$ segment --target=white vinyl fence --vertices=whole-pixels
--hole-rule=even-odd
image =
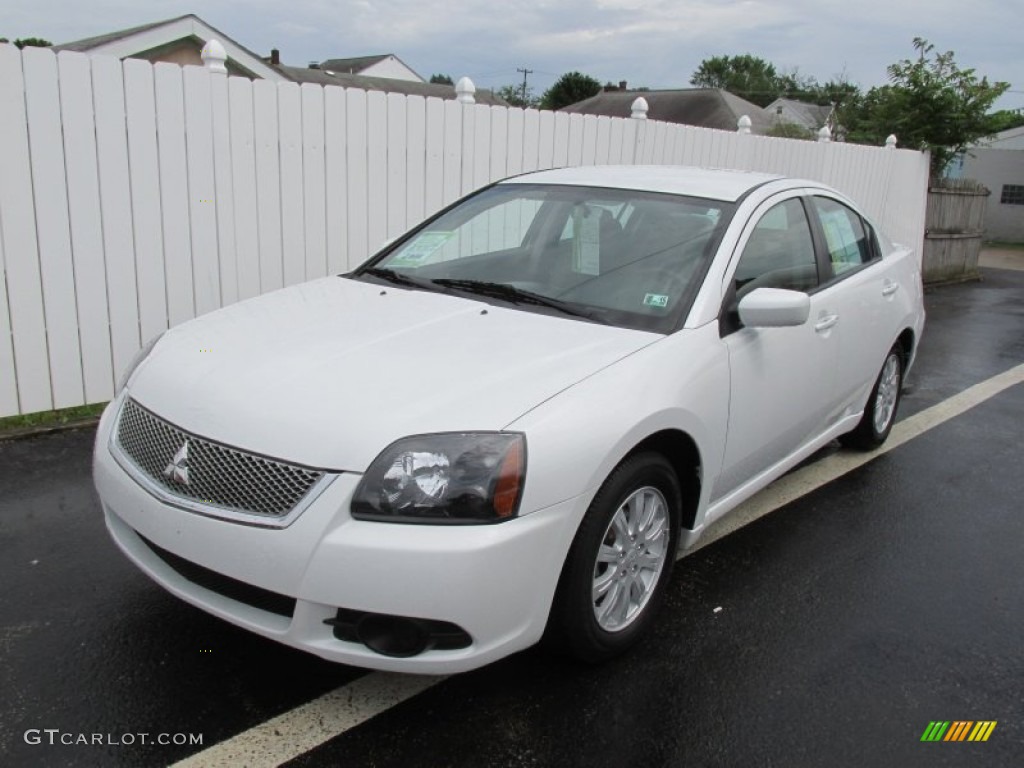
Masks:
[[[235,301],[357,265],[383,243],[461,196],[494,180],[531,170],[584,164],[665,163],[763,170],[825,181],[858,200],[893,238],[919,248],[923,237],[928,161],[920,152],[767,138],[656,122],[506,108],[309,84],[276,84],[213,73],[204,68],[101,57],[0,44],[0,416],[99,402],[111,399],[117,377],[143,342],[166,328]]]

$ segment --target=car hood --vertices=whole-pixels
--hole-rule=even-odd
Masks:
[[[661,338],[656,334],[501,307],[466,298],[329,277],[277,291],[223,309],[174,328],[163,337],[129,381],[128,392],[137,402],[186,431],[265,455],[327,469],[362,471],[383,448],[402,436],[444,431],[499,430],[538,404],[602,368]]]

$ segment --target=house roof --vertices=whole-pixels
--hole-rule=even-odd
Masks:
[[[771,122],[764,110],[756,105],[721,89],[678,89],[674,90],[631,91],[603,91],[594,96],[563,108],[565,112],[623,117],[631,116],[631,106],[637,97],[643,97],[649,105],[648,118],[668,122],[733,131],[737,130],[737,120],[746,114],[752,122],[752,133],[766,133],[771,127]]]
[[[273,67],[286,78],[299,83],[314,83],[322,85],[335,85],[348,88],[358,88],[370,91],[379,91],[445,99],[456,99],[454,86],[367,76],[339,72],[329,68],[312,69],[282,65]],[[500,106],[509,106],[507,102],[489,91],[478,89],[475,94],[475,103]]]
[[[827,123],[832,115],[833,107],[808,103],[792,99],[779,98],[764,108],[770,118],[774,119],[777,107],[781,107],[788,112],[791,118],[795,118],[799,124],[811,130],[817,130]]]
[[[356,57],[329,59],[321,62],[321,67],[324,69],[352,74],[357,74],[371,66],[387,59],[394,54],[382,54],[378,55]]]
[[[232,64],[247,73],[260,78],[279,81],[284,79],[281,74],[267,64],[256,54],[193,14],[186,15],[53,46],[55,53],[64,50],[112,55],[121,58],[131,57],[180,40],[192,38],[201,45],[212,39],[218,40],[224,47]]]

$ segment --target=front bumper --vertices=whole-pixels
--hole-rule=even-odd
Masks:
[[[501,524],[461,526],[407,525],[352,520],[347,509],[360,477],[350,473],[339,474],[301,514],[286,528],[264,528],[209,517],[170,505],[156,498],[130,477],[111,455],[109,441],[118,402],[114,402],[101,419],[94,457],[94,476],[110,535],[127,556],[162,587],[205,611],[266,637],[334,661],[374,669],[431,674],[453,673],[475,668],[534,644],[543,633],[561,568],[586,505],[584,498],[572,499]],[[470,645],[456,650],[428,650],[406,659],[384,656],[357,642],[339,640],[328,623],[342,609],[453,623],[470,635]],[[258,600],[239,601],[233,591],[205,587],[188,578],[188,570],[171,566],[165,553],[242,583],[295,603],[293,612],[265,609]]]

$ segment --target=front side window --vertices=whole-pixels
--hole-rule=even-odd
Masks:
[[[846,206],[832,199],[820,197],[813,197],[814,205],[822,227],[834,275],[839,276],[848,271],[868,262],[873,258],[874,252],[871,246],[869,231],[858,214]]]
[[[528,311],[563,314],[625,327],[669,333],[689,308],[734,208],[731,203],[652,192],[585,187],[510,183],[490,187],[456,205],[356,271],[355,279],[390,279],[418,289],[475,296]]]
[[[737,301],[757,287],[766,287],[808,291],[816,287],[819,279],[812,236],[806,213],[799,199],[793,198],[773,206],[756,223],[745,245],[736,270],[734,281]]]

